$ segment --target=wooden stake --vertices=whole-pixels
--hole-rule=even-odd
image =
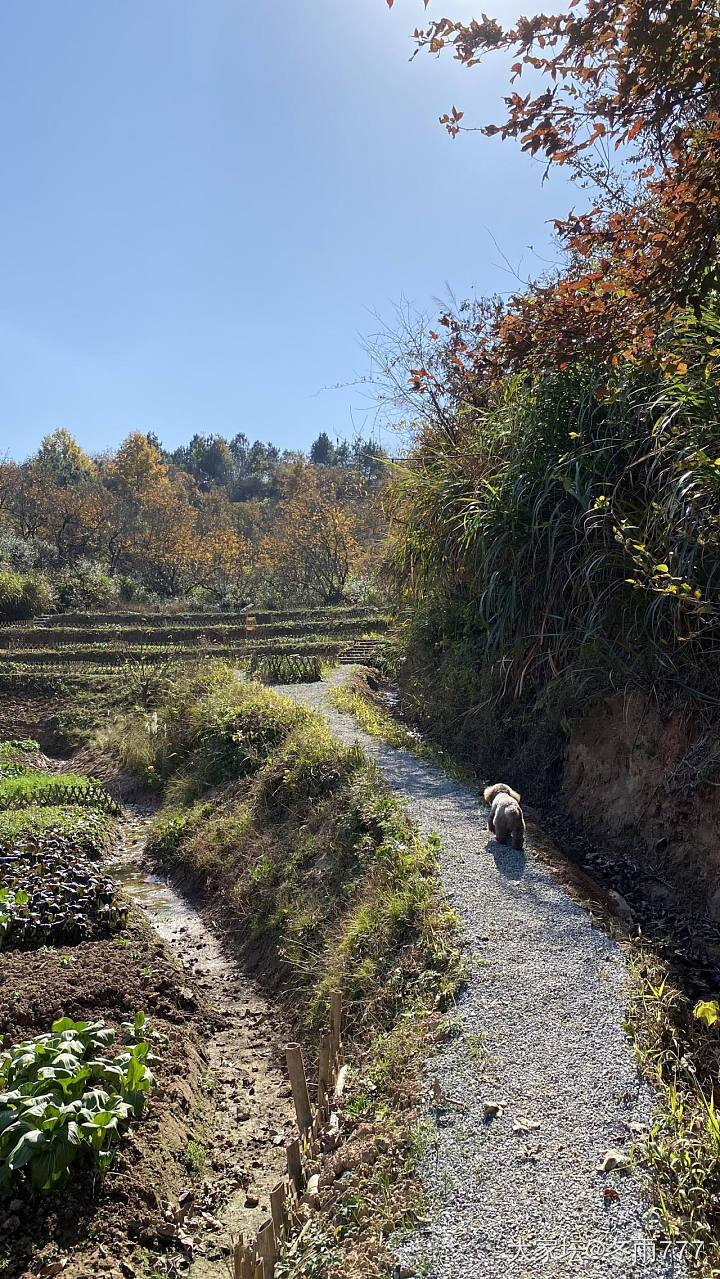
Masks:
[[[318,1111],[325,1113],[327,1099],[330,1087],[331,1054],[332,1042],[330,1034],[323,1034],[321,1038],[319,1057],[318,1090]]]
[[[301,1157],[300,1142],[296,1137],[286,1148],[288,1176],[298,1196],[301,1196],[304,1186],[304,1180]]]
[[[341,1037],[342,994],[340,990],[331,992],[330,1002],[331,1024],[331,1066],[332,1078],[330,1082],[334,1082],[335,1070],[340,1051]]]
[[[256,1266],[256,1249],[250,1242],[245,1249],[244,1258],[244,1268],[242,1274],[242,1279],[254,1279]]]
[[[285,1206],[285,1183],[281,1181],[272,1190],[270,1196],[270,1204],[272,1217],[276,1240],[279,1241],[287,1235],[287,1216]]]
[[[287,1066],[290,1079],[298,1126],[302,1134],[312,1128],[312,1115],[301,1047],[297,1044],[291,1044],[285,1048]]]
[[[277,1243],[272,1218],[264,1223],[259,1230],[257,1240],[258,1252],[264,1266],[263,1279],[273,1279],[275,1262],[277,1257]]]
[[[253,1279],[272,1279],[272,1274],[266,1267],[262,1260],[258,1260],[255,1266],[253,1274]]]
[[[233,1273],[234,1279],[242,1279],[242,1269],[244,1249],[243,1244],[243,1238],[241,1234],[239,1238],[235,1244],[233,1250]]]

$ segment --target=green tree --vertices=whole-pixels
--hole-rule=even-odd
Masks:
[[[327,433],[322,431],[312,445],[310,451],[310,460],[313,465],[328,466],[336,465],[336,451]]]

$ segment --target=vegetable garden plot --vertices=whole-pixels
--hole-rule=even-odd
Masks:
[[[36,945],[83,941],[99,929],[113,929],[125,926],[128,911],[114,902],[115,885],[88,857],[73,851],[62,840],[47,838],[0,853],[0,945]]]
[[[114,819],[110,814],[85,806],[34,806],[0,812],[0,853],[10,851],[17,845],[36,844],[45,839],[61,840],[70,851],[82,853],[97,858],[109,847],[114,829]]]
[[[11,634],[0,630],[0,651],[10,657],[15,654],[20,658],[26,649],[54,649],[60,652],[82,646],[113,649],[119,646],[157,645],[242,644],[250,632],[246,623],[216,621],[211,624],[140,626],[136,624],[125,626],[72,627],[61,624],[39,630],[30,628]],[[257,621],[252,629],[253,638],[303,637],[324,634],[342,638],[358,636],[369,630],[383,632],[388,629],[389,621],[385,614],[375,613],[360,617],[344,616],[290,620],[285,618],[266,622]]]
[[[31,623],[25,621],[6,624],[0,628],[0,636],[13,637],[31,630],[53,629],[59,626],[84,629],[90,628],[140,626],[144,628],[164,628],[173,626],[190,625],[198,627],[220,624],[236,625],[243,624],[249,615],[254,616],[258,624],[288,621],[324,621],[330,619],[362,620],[377,615],[377,608],[353,604],[267,610],[262,610],[252,607],[242,611],[208,611],[186,612],[167,610],[163,612],[151,613],[129,609],[119,612],[72,612],[52,614]]]
[[[248,663],[248,674],[270,684],[281,684],[315,682],[322,678],[322,662],[320,656],[274,653],[276,654],[254,655]]]
[[[127,1046],[112,1058],[106,1054],[116,1035],[102,1020],[90,1023],[63,1018],[52,1024],[52,1031],[15,1045],[0,1058],[0,1193],[10,1191],[17,1182],[27,1181],[34,1190],[47,1190],[65,1183],[74,1160],[88,1156],[103,1172],[110,1165],[116,1144],[133,1117],[141,1115],[154,1082],[150,1065],[155,1059],[150,1052],[150,1032],[143,1013],[138,1013],[133,1023],[122,1023]]]
[[[51,806],[66,804],[93,807],[112,814],[119,814],[121,808],[104,789],[99,782],[89,778],[72,774],[56,775],[26,770],[18,775],[0,777],[0,811],[23,808],[30,805]]]

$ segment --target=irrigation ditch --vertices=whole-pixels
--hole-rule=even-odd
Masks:
[[[165,944],[180,969],[198,990],[211,1013],[214,1030],[203,1042],[204,1072],[200,1088],[212,1100],[201,1143],[197,1141],[190,1160],[203,1178],[183,1191],[171,1208],[164,1242],[176,1246],[181,1263],[166,1267],[170,1273],[179,1268],[194,1278],[273,1279],[276,1260],[292,1249],[311,1219],[320,1176],[312,1173],[312,1157],[340,1143],[340,1119],[333,1104],[341,1098],[345,1075],[341,1037],[341,1002],[339,992],[332,997],[327,1030],[319,1044],[319,1070],[315,1086],[308,1086],[301,1045],[289,1042],[279,1013],[227,953],[201,901],[157,872],[146,852],[151,812],[133,804],[125,809],[118,838],[106,868]],[[188,1091],[184,1103],[193,1104]]]

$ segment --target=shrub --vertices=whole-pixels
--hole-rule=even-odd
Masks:
[[[261,768],[295,725],[307,717],[308,712],[257,684],[240,680],[234,668],[221,661],[212,661],[178,672],[157,711],[150,715],[133,714],[117,722],[110,735],[117,743],[124,766],[140,774],[152,771],[161,783],[180,774],[186,797],[202,793],[203,789],[249,775]]]
[[[87,561],[80,561],[75,565],[63,569],[55,579],[59,607],[63,610],[97,610],[107,608],[117,601],[120,592],[117,580],[107,575],[97,566]]]
[[[12,571],[2,571],[0,575],[0,622],[5,623],[29,619],[49,610],[54,604],[53,592],[46,578],[38,573],[24,574]]]

